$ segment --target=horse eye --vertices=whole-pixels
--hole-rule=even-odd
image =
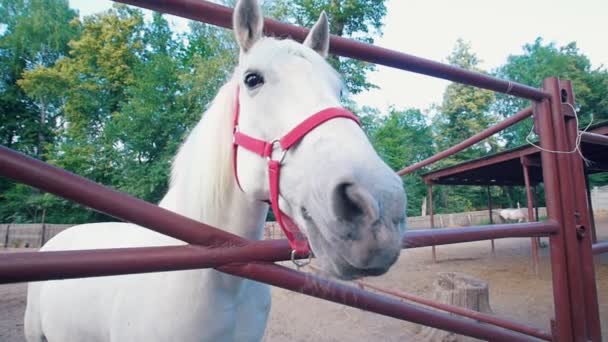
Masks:
[[[263,84],[264,83],[264,79],[263,78],[260,74],[254,73],[248,73],[245,77],[244,82],[249,89],[253,89]]]

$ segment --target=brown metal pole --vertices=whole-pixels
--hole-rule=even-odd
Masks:
[[[573,229],[577,237],[576,241],[578,249],[579,266],[583,274],[583,278],[580,279],[582,284],[585,302],[585,322],[587,326],[587,334],[586,338],[592,341],[601,341],[602,339],[598,300],[592,247],[593,241],[591,231],[592,225],[590,217],[592,214],[588,200],[587,189],[585,178],[584,162],[579,154],[568,154],[572,176],[572,183],[574,195],[574,214],[576,225]],[[565,121],[565,130],[568,144],[567,148],[571,150],[576,147],[577,137],[579,132],[576,120],[570,119]],[[560,95],[574,107],[575,103],[571,81],[559,81]],[[601,137],[608,141],[608,137],[602,136]]]
[[[493,224],[492,205],[492,201],[490,189],[490,185],[488,185],[487,188],[487,196],[488,204],[489,216],[489,220],[491,225]],[[492,256],[495,256],[495,242],[493,238],[491,241],[491,250]]]
[[[4,247],[7,248],[9,247],[9,237],[11,224],[9,223],[7,226],[5,236],[4,243]]]
[[[578,257],[578,249],[575,229],[573,197],[568,158],[565,154],[549,152],[553,151],[568,151],[563,117],[561,113],[560,93],[557,78],[548,78],[543,81],[543,88],[552,94],[552,98],[535,104],[536,108],[535,112],[541,145],[544,149],[541,153],[547,210],[549,219],[556,220],[561,226],[559,234],[552,236],[551,241],[551,253],[553,284],[556,315],[556,333],[559,341],[584,341],[586,336],[585,307],[579,303],[584,303],[583,287],[580,281],[582,274]]]
[[[522,156],[521,160],[524,177],[525,186],[527,199],[527,206],[528,222],[534,221],[534,215],[533,206],[534,206],[532,189],[531,187],[529,173],[529,167],[527,163],[527,159]],[[531,237],[531,243],[532,261],[534,274],[537,276],[539,275],[539,255],[537,239],[539,239],[535,237]]]
[[[407,167],[397,172],[401,176],[408,174],[428,165],[457,153],[491,136],[531,116],[532,114],[532,107],[529,107],[511,116],[499,123],[486,129],[459,143],[422,161]]]
[[[433,195],[432,182],[429,182],[428,185],[429,208],[430,224],[430,228],[432,231],[435,227],[434,216],[434,214]],[[435,245],[432,245],[432,258],[434,263],[438,262],[437,261],[436,256],[436,249]]]
[[[546,207],[548,219],[558,221],[560,233],[550,237],[550,250],[555,317],[555,321],[553,334],[558,342],[568,342],[573,341],[573,320],[571,310],[573,304],[570,295],[570,286],[569,282],[564,233],[564,225],[561,210],[561,199],[559,187],[559,176],[557,170],[556,154],[541,150],[541,156]],[[551,101],[545,100],[534,105],[535,126],[539,136],[540,144],[543,148],[551,151],[556,149],[551,113]]]
[[[464,242],[481,241],[495,239],[518,237],[522,238],[527,237],[532,237],[549,236],[555,234],[559,231],[559,226],[556,221],[547,220],[549,221],[540,222],[509,224],[498,224],[490,226],[478,226],[464,227],[445,229],[419,229],[407,231],[402,240],[403,248],[414,248],[419,247],[444,245]]]
[[[548,333],[522,324],[501,319],[493,315],[488,314],[465,308],[453,305],[446,304],[427,299],[423,297],[397,290],[388,289],[363,281],[354,281],[359,285],[384,293],[411,301],[455,314],[482,322],[491,324],[532,336],[548,341],[553,341],[552,336]]]
[[[595,243],[597,242],[597,234],[595,221],[594,212],[591,193],[591,189],[587,172],[585,172],[585,181],[586,189],[587,201],[589,208],[589,217],[591,225],[592,242]]]
[[[599,254],[608,253],[608,241],[604,241],[602,242],[596,243],[592,245],[592,250],[593,254]]]
[[[342,56],[413,72],[457,82],[525,98],[538,100],[549,97],[544,91],[515,82],[506,81],[476,72],[433,61],[349,39],[332,35],[330,43],[330,52]],[[117,0],[117,1],[156,11],[175,15],[194,20],[208,23],[226,28],[232,29],[232,8],[219,5],[207,1],[197,0]],[[288,37],[298,41],[303,41],[308,33],[308,29],[283,23],[270,19],[265,19],[264,30],[269,35]]]
[[[608,136],[590,132],[580,132],[582,142],[592,143],[597,145],[608,146]]]
[[[273,262],[290,260],[289,254],[284,251],[289,248],[287,240],[269,240],[258,243],[239,247],[211,248],[188,245],[176,246],[125,248],[86,250],[54,251],[7,253],[0,254],[0,284],[48,280],[52,280],[154,272],[209,268],[216,267],[232,263],[255,262]]]
[[[489,221],[491,225],[494,223],[493,220],[493,215],[492,200],[490,188],[490,185],[488,185],[487,188],[487,197],[489,216]]]
[[[189,245],[185,246],[175,246],[64,251],[26,252],[0,254],[0,284],[22,282],[103,276],[217,267],[230,263],[247,262],[272,262],[289,260],[289,243],[283,239],[252,242],[244,246],[224,248],[207,248]],[[414,230],[406,232],[403,241],[403,248],[413,248],[433,245],[484,240],[491,238],[549,235],[557,230],[557,224],[544,222],[539,224],[527,225],[498,225],[486,228],[480,227],[468,227],[432,232],[428,230]]]
[[[283,267],[258,263],[248,263],[241,265],[232,264],[220,267],[219,270],[235,275],[331,301],[379,314],[433,327],[489,341],[538,341],[534,338],[497,327],[481,324],[471,320],[454,317],[453,315],[441,313],[431,310],[359,289],[359,288],[324,279],[311,274],[307,274]]]
[[[533,193],[534,199],[533,201],[535,205],[534,211],[535,209],[535,221],[539,221],[539,207],[538,194],[538,190],[536,184],[533,188]]]

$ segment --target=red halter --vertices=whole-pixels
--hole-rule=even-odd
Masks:
[[[239,100],[239,89],[237,86],[233,130],[233,164],[235,177],[239,188],[241,188],[238,176],[237,167],[237,151],[240,146],[268,160],[269,189],[270,195],[270,204],[277,221],[284,232],[292,249],[299,255],[304,256],[310,254],[310,248],[306,237],[296,225],[293,220],[282,212],[279,207],[279,196],[280,192],[279,188],[280,168],[283,161],[288,150],[302,139],[308,133],[326,121],[337,118],[344,118],[352,120],[360,125],[358,118],[346,109],[334,107],[324,109],[307,118],[281,138],[269,142],[255,138],[240,132],[238,129],[238,124],[240,107]],[[278,146],[281,151],[280,159],[272,159],[273,149]]]

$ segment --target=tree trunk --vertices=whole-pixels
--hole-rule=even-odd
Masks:
[[[450,272],[438,273],[438,277],[434,284],[434,300],[441,303],[458,306],[485,313],[492,313],[489,302],[489,291],[488,284],[484,281],[462,273]],[[413,340],[417,341],[442,342],[450,342],[479,341],[476,339],[429,327],[424,327]]]
[[[44,245],[46,241],[46,225],[45,221],[46,217],[46,208],[43,208],[41,224],[41,236],[40,247],[44,246]]]
[[[39,117],[40,122],[39,125],[38,138],[36,156],[38,159],[43,160],[43,147],[45,142],[44,131],[46,123],[46,104],[42,101],[40,107],[40,119]]]

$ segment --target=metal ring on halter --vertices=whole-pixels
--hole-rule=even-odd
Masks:
[[[272,157],[272,153],[274,150],[275,144],[281,151],[281,155],[279,159],[276,160],[280,163],[278,164],[282,164],[286,155],[287,151],[288,150],[283,150],[280,144],[280,140],[279,139],[275,139],[271,141],[270,145],[272,146],[272,150],[270,155],[267,158],[268,161],[273,160]]]
[[[235,133],[239,132],[239,126],[237,125],[235,126],[234,126],[233,130],[232,139],[232,143],[235,144],[236,142],[236,140]]]
[[[296,252],[297,251],[293,250],[291,252],[291,261],[295,264],[298,269],[302,267],[306,266],[311,263],[312,257],[312,252],[309,252],[308,255],[308,259],[306,259],[300,260],[296,259]]]

